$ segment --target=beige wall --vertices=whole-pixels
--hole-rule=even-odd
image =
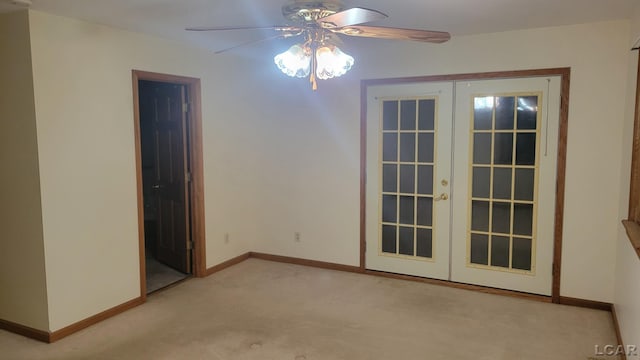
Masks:
[[[40,188],[38,166],[38,154],[34,106],[29,33],[29,20],[26,12],[0,15],[0,99],[0,164],[2,171],[0,184],[0,318],[44,331],[48,330],[48,323],[42,221],[40,206]]]
[[[30,12],[34,81],[42,195],[42,210],[46,256],[50,329],[54,331],[139,296],[139,267],[131,69],[135,69],[202,78],[207,254],[207,263],[209,267],[249,250],[246,239],[259,236],[248,220],[258,217],[251,205],[259,189],[254,186],[253,170],[261,163],[253,147],[255,134],[244,119],[249,118],[230,100],[241,96],[233,89],[227,69],[231,65],[205,52],[160,39],[42,13]],[[224,244],[224,232],[230,233],[230,244]]]
[[[40,163],[50,327],[53,331],[138,296],[137,229],[131,68],[202,78],[207,262],[208,267],[250,250],[355,265],[359,258],[359,79],[569,66],[572,70],[562,284],[561,295],[612,302],[620,189],[613,185],[621,183],[621,149],[628,61],[629,23],[624,21],[458,37],[443,46],[349,38],[345,50],[356,56],[356,68],[342,79],[320,83],[320,89],[314,94],[305,80],[287,78],[279,73],[268,56],[279,51],[280,43],[270,43],[217,56],[165,40],[37,12],[30,12],[34,81]],[[301,232],[301,242],[294,242],[294,232]],[[224,233],[230,233],[230,244],[224,244]]]
[[[617,252],[615,275],[615,293],[614,302],[622,337],[625,344],[640,346],[640,260],[631,245],[622,225],[618,225]],[[625,120],[621,145],[623,154],[622,158],[620,186],[621,190],[619,206],[619,219],[626,219],[628,212],[631,156],[632,150],[637,72],[638,66],[638,51],[629,51],[628,56],[628,67]],[[629,49],[640,37],[640,5],[637,5],[632,22]],[[640,353],[635,356],[629,356],[628,359],[640,359]]]
[[[344,49],[356,58],[356,68],[339,80],[319,84],[320,88],[316,94],[310,93],[307,82],[287,79],[278,74],[257,76],[254,87],[261,86],[263,95],[255,98],[253,105],[264,110],[270,121],[256,124],[265,138],[269,138],[271,158],[276,159],[265,178],[272,190],[264,204],[268,208],[281,210],[264,214],[265,233],[253,246],[256,250],[286,255],[357,265],[359,248],[359,79],[559,67],[572,67],[571,80],[561,295],[609,302],[613,300],[615,241],[617,235],[621,148],[620,139],[623,129],[629,37],[629,22],[618,21],[480,35],[455,37],[448,43],[437,45],[350,39]],[[295,243],[292,236],[295,231],[301,232],[301,243]]]

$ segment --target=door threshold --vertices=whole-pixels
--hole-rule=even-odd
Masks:
[[[542,295],[512,290],[509,290],[477,285],[463,283],[447,280],[443,280],[417,276],[401,274],[375,270],[365,269],[364,273],[370,275],[383,277],[387,278],[419,282],[435,285],[438,285],[490,294],[507,296],[543,302],[551,303],[552,299],[551,296]]]
[[[148,296],[152,294],[155,294],[162,291],[167,290],[181,284],[182,283],[193,278],[194,278],[194,276],[190,274],[189,274],[184,277],[184,278],[171,283],[153,290],[153,291],[148,292],[146,295]]]

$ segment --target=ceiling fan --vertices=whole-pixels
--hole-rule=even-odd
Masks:
[[[361,25],[370,22],[384,19],[388,16],[380,11],[359,7],[345,9],[339,1],[296,0],[282,6],[282,13],[285,18],[293,23],[293,25],[259,26],[230,26],[190,27],[185,30],[192,31],[266,30],[277,32],[275,36],[245,43],[215,52],[221,53],[235,48],[268,40],[289,38],[301,36],[305,41],[293,46],[285,52],[275,56],[274,61],[284,74],[301,78],[309,76],[313,91],[317,89],[317,78],[325,80],[345,74],[354,65],[354,59],[340,50],[337,45],[341,43],[338,34],[350,36],[387,39],[407,40],[434,43],[442,43],[451,39],[448,32]]]

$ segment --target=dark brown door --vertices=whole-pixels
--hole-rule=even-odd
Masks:
[[[150,233],[155,232],[154,250],[157,260],[185,273],[191,272],[188,190],[187,126],[186,88],[182,85],[140,80],[140,111],[142,139],[143,167],[148,170],[148,174],[144,179],[145,196],[151,196],[150,202],[145,200],[145,209],[150,203],[148,211],[153,212],[149,217],[154,218],[150,225]]]

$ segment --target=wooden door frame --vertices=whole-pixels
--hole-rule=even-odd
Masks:
[[[441,75],[379,79],[369,79],[361,81],[360,153],[360,267],[361,271],[366,271],[366,261],[365,257],[366,243],[366,158],[367,104],[367,90],[369,86],[405,84],[427,82],[500,79],[553,76],[561,76],[558,148],[554,231],[552,291],[551,300],[555,303],[561,303],[560,289],[561,271],[563,226],[564,213],[566,164],[569,100],[570,78],[571,68],[557,68],[492,72]]]
[[[144,211],[141,142],[139,103],[139,89],[138,84],[140,80],[156,81],[186,86],[190,103],[190,115],[188,119],[188,132],[189,140],[187,144],[187,149],[190,157],[191,189],[189,202],[191,215],[191,239],[193,243],[192,256],[192,267],[193,275],[197,277],[206,276],[206,254],[204,204],[204,188],[201,103],[201,88],[200,79],[196,78],[158,73],[136,70],[132,70],[135,146],[137,189],[140,277],[141,298],[146,299],[145,239],[144,224]]]

